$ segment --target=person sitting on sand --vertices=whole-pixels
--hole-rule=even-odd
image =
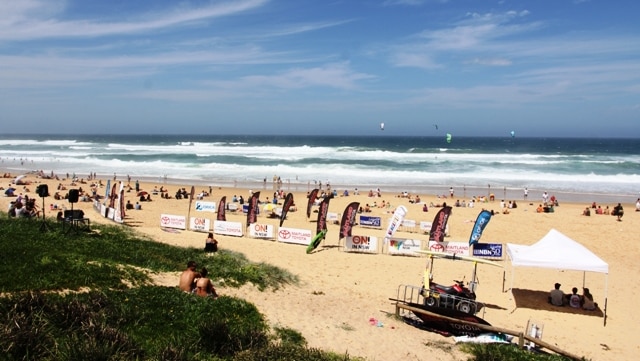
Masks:
[[[581,296],[577,294],[578,289],[575,287],[572,288],[572,293],[568,298],[568,303],[570,307],[575,308],[580,308],[582,305],[582,300]]]
[[[544,208],[543,208],[542,204],[539,204],[539,205],[536,210],[537,213],[542,213],[544,212]]]
[[[597,304],[593,302],[593,297],[588,288],[583,288],[582,303],[582,308],[585,310],[594,310],[597,308]]]
[[[609,206],[606,206],[603,212],[604,215],[610,215],[610,211]]]
[[[638,198],[636,204],[636,212],[640,211],[640,198]]]
[[[209,232],[207,239],[206,239],[204,251],[206,252],[213,253],[217,252],[218,248],[218,242],[214,237],[213,233]]]
[[[591,214],[589,207],[586,207],[584,211],[583,209],[582,215],[585,216],[590,216]]]
[[[548,299],[548,302],[556,306],[563,306],[565,297],[563,292],[560,290],[561,284],[559,283],[555,283],[554,288],[554,289],[550,291]]]
[[[195,261],[192,260],[187,263],[187,268],[182,273],[180,277],[179,283],[179,287],[182,291],[191,293],[195,287],[194,280],[201,275],[196,271],[197,265]]]
[[[200,273],[200,278],[197,279],[193,293],[199,296],[204,297],[210,297],[217,298],[218,296],[214,287],[211,281],[207,276],[209,271],[203,266]]]

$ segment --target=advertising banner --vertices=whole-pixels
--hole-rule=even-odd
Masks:
[[[444,242],[433,241],[429,241],[428,245],[430,251],[439,252],[443,252],[462,255],[469,256],[470,246],[465,242],[452,242],[448,241]]]
[[[377,237],[361,236],[355,235],[357,236],[347,236],[345,242],[345,246],[344,250],[348,252],[365,253],[377,253],[378,246]]]
[[[192,217],[191,216],[190,221],[189,229],[193,231],[200,232],[209,232],[211,224],[211,222],[209,219],[200,217]]]
[[[487,243],[476,243],[473,247],[473,256],[484,258],[493,259],[503,259],[503,244]]]
[[[268,224],[261,224],[255,223],[249,226],[249,235],[253,238],[274,239],[275,226]]]
[[[214,202],[196,201],[195,204],[195,210],[198,211],[217,212],[216,203]]]
[[[160,219],[160,223],[161,227],[170,228],[180,229],[185,230],[186,228],[186,217],[182,216],[175,215],[161,214]]]
[[[415,256],[419,256],[419,254],[415,252],[421,250],[421,240],[406,239],[393,237],[389,238],[388,249],[388,253],[392,255],[400,255]]]
[[[300,229],[281,227],[278,231],[278,235],[277,240],[280,242],[298,244],[308,246],[312,239],[314,235],[312,235],[312,231],[307,229]]]
[[[236,236],[243,236],[242,224],[240,222],[222,221],[214,221],[214,233],[216,234]]]
[[[360,218],[359,225],[363,227],[380,228],[381,228],[381,217],[368,216],[360,215]]]

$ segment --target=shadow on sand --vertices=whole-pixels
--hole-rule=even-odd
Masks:
[[[561,312],[575,314],[580,314],[589,316],[604,317],[603,311],[597,305],[595,310],[590,311],[581,309],[574,308],[567,306],[555,306],[549,303],[548,302],[548,292],[542,291],[522,289],[513,288],[512,292],[516,306],[516,308],[525,308],[556,312]]]

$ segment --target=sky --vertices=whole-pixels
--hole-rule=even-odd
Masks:
[[[6,134],[160,134],[405,135],[506,136],[512,131],[522,137],[640,137],[640,2],[592,0],[520,1],[442,0],[165,0],[143,1],[117,0],[22,0],[0,2],[0,119]]]

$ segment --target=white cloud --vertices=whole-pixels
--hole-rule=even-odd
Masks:
[[[7,20],[0,22],[0,40],[22,40],[65,37],[81,38],[129,34],[145,32],[177,26],[185,26],[195,22],[223,16],[227,16],[257,8],[265,4],[269,0],[246,0],[230,2],[216,3],[200,8],[178,8],[161,13],[148,14],[126,22],[102,22],[87,20],[62,20],[50,17],[55,14],[60,15],[63,9],[62,2],[53,3],[61,6],[48,6],[48,1],[29,0],[26,5],[19,6],[3,5],[10,15]],[[57,10],[44,11],[40,10],[39,6]]]

